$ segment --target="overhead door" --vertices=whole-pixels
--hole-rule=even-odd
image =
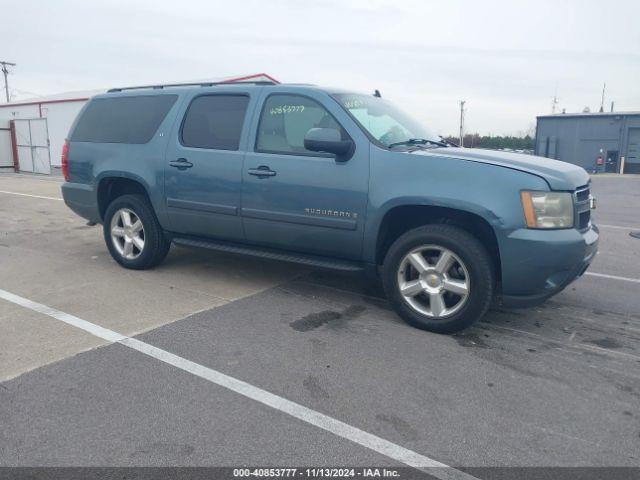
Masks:
[[[624,173],[636,173],[636,174],[640,173],[640,128],[630,128],[628,131],[627,157],[625,161]]]
[[[39,118],[37,119],[19,119],[13,120],[15,130],[16,144],[16,148],[18,159],[19,171],[28,172],[43,174],[50,174],[50,158],[47,122],[46,118]]]

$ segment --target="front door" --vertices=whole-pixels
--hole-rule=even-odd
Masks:
[[[255,139],[255,148],[249,148],[244,161],[243,180],[242,215],[246,238],[249,243],[303,252],[349,259],[359,259],[361,254],[368,189],[369,167],[369,152],[367,139],[337,103],[325,95],[318,94],[316,98],[292,94],[270,93],[263,104],[258,123],[252,129]],[[352,157],[346,161],[337,161],[333,155],[314,152],[304,149],[304,138],[309,129],[318,127],[339,129],[343,138],[351,137],[358,145]]]
[[[240,148],[247,109],[252,97],[248,94],[200,94],[190,101],[181,123],[175,126],[166,155],[165,178],[166,207],[172,231],[184,234],[212,237],[230,240],[243,240],[243,233],[239,213],[241,190],[241,175],[244,152]]]

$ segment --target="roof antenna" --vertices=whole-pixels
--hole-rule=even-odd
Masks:
[[[374,97],[381,98],[381,94],[379,90],[377,89],[375,89],[374,93]]]

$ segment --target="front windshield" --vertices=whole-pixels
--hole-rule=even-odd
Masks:
[[[391,103],[378,97],[358,94],[337,94],[333,96],[361,125],[372,137],[385,146],[389,146],[401,142],[408,142],[412,139],[422,139],[434,141],[440,141],[437,137],[408,115],[400,110]]]

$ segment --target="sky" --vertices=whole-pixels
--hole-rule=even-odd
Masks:
[[[455,0],[441,1],[417,0],[212,0],[148,1],[126,0],[0,0],[0,59],[16,63],[8,77],[13,101],[62,92],[238,75],[265,72],[283,82],[304,83],[341,87],[368,93],[376,89],[438,134],[458,134],[460,100],[466,100],[465,131],[496,135],[517,135],[532,131],[536,116],[551,113],[552,99],[557,93],[557,111],[580,112],[587,105],[593,112],[600,108],[602,88],[606,81],[605,110],[615,101],[615,110],[640,110],[640,3],[636,0],[535,0]]]

